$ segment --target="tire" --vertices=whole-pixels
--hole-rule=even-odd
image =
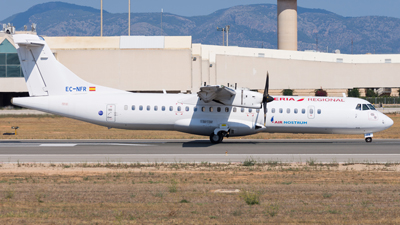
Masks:
[[[368,143],[371,143],[372,142],[372,138],[370,137],[366,138],[365,137],[365,141]]]
[[[223,138],[223,136],[221,132],[219,132],[216,136],[213,132],[210,136],[210,142],[214,144],[217,144],[222,142]]]

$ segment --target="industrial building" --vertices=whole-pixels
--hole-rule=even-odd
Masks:
[[[297,51],[297,0],[278,0],[278,50],[254,48],[246,48],[234,46],[218,46],[193,43],[190,36],[119,36],[111,37],[44,37],[58,60],[83,79],[96,84],[136,92],[161,92],[165,90],[171,93],[187,92],[196,93],[203,84],[212,85],[216,84],[243,87],[253,90],[263,90],[266,75],[269,71],[271,95],[280,95],[283,89],[295,89],[294,95],[314,95],[314,90],[320,88],[327,90],[329,96],[342,96],[348,89],[359,88],[362,96],[366,88],[373,88],[382,93],[398,96],[398,89],[400,85],[400,55],[395,54],[387,55],[382,54],[352,55],[336,53],[326,53],[311,51]],[[9,31],[10,27],[5,27],[0,34],[0,106],[10,105],[11,96],[27,96],[27,89],[19,63],[12,37]]]

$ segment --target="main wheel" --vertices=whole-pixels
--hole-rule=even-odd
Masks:
[[[223,138],[223,136],[221,132],[220,132],[216,135],[215,136],[214,132],[210,135],[210,139],[211,143],[215,144],[220,143],[222,142]]]
[[[372,142],[372,138],[371,137],[367,137],[366,139],[365,137],[365,141],[368,143],[371,143]]]

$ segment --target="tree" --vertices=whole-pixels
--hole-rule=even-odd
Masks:
[[[360,97],[360,93],[358,88],[353,88],[355,89],[349,89],[348,92],[348,97]]]
[[[373,89],[370,89],[366,90],[366,97],[378,97],[378,95]]]
[[[293,96],[293,94],[294,90],[292,89],[283,89],[282,92],[283,95],[286,96]]]
[[[324,89],[323,91],[322,87],[319,89],[317,89],[313,92],[315,92],[315,96],[327,96],[328,94]]]

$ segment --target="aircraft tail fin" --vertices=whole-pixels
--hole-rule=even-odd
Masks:
[[[60,95],[79,94],[95,92],[119,92],[120,90],[100,86],[92,84],[80,78],[59,62],[57,61],[49,47],[43,38],[36,35],[18,34],[13,36],[16,46],[19,58],[24,76],[30,96],[41,96]]]

